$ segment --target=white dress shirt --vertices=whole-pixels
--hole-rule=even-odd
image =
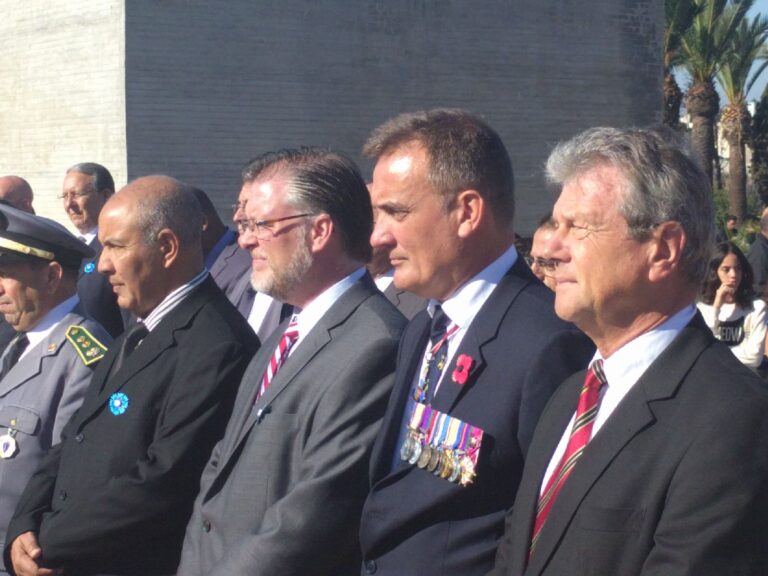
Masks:
[[[692,304],[679,311],[660,325],[627,343],[605,360],[597,350],[590,365],[597,359],[603,359],[603,369],[607,383],[601,390],[597,415],[593,425],[591,439],[595,436],[623,399],[649,367],[691,321],[697,310]],[[566,450],[575,417],[575,412],[566,428],[546,470],[540,490],[543,490]]]

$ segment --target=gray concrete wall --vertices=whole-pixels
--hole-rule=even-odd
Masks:
[[[278,147],[306,144],[330,146],[347,152],[359,160],[359,150],[370,129],[397,112],[440,106],[460,106],[482,114],[502,135],[512,155],[518,181],[518,230],[527,234],[553,198],[543,192],[542,166],[553,143],[592,125],[643,125],[661,120],[661,37],[663,30],[663,0],[336,0],[227,1],[133,0],[126,4],[126,88],[128,176],[164,171],[193,182],[210,192],[222,210],[233,201],[239,187],[238,168],[252,155]]]
[[[77,162],[97,161],[110,169],[118,185],[125,183],[127,171],[125,142],[124,42],[124,13],[122,0],[0,0],[0,175],[17,174],[27,178],[33,187],[37,212],[69,225],[69,221],[55,196],[59,194],[66,169]]]

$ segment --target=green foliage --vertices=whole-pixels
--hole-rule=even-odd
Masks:
[[[760,225],[759,221],[762,208],[762,202],[759,196],[755,192],[747,193],[747,215],[744,222],[739,225],[737,234],[733,235],[729,234],[726,227],[727,216],[732,213],[730,211],[728,194],[725,189],[719,189],[714,191],[714,202],[716,217],[716,225],[718,230],[722,230],[728,237],[732,241],[736,244],[746,253],[754,239],[756,234],[760,232]]]
[[[748,143],[752,149],[753,153],[752,160],[752,177],[757,195],[761,198],[763,204],[768,205],[768,88],[763,94],[760,101],[757,106],[755,114],[752,121],[752,125],[749,135]]]

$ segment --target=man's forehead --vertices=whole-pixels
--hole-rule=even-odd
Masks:
[[[592,168],[567,180],[564,184],[562,190],[553,210],[553,217],[566,217],[572,214],[589,213],[599,211],[603,211],[607,208],[616,206],[620,199],[620,194],[624,182],[618,169],[608,166]]]
[[[243,187],[243,199],[245,202],[245,211],[249,216],[258,215],[282,206],[285,202],[288,185],[287,179],[280,176],[267,178],[253,180],[249,185]]]
[[[90,175],[75,171],[71,171],[66,174],[63,184],[65,187],[72,188],[80,187],[85,188],[91,187],[94,183],[95,175]]]

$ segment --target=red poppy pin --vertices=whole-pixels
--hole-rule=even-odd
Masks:
[[[471,357],[465,354],[460,354],[457,360],[455,368],[452,374],[452,380],[459,385],[464,385],[466,382],[474,361]]]

